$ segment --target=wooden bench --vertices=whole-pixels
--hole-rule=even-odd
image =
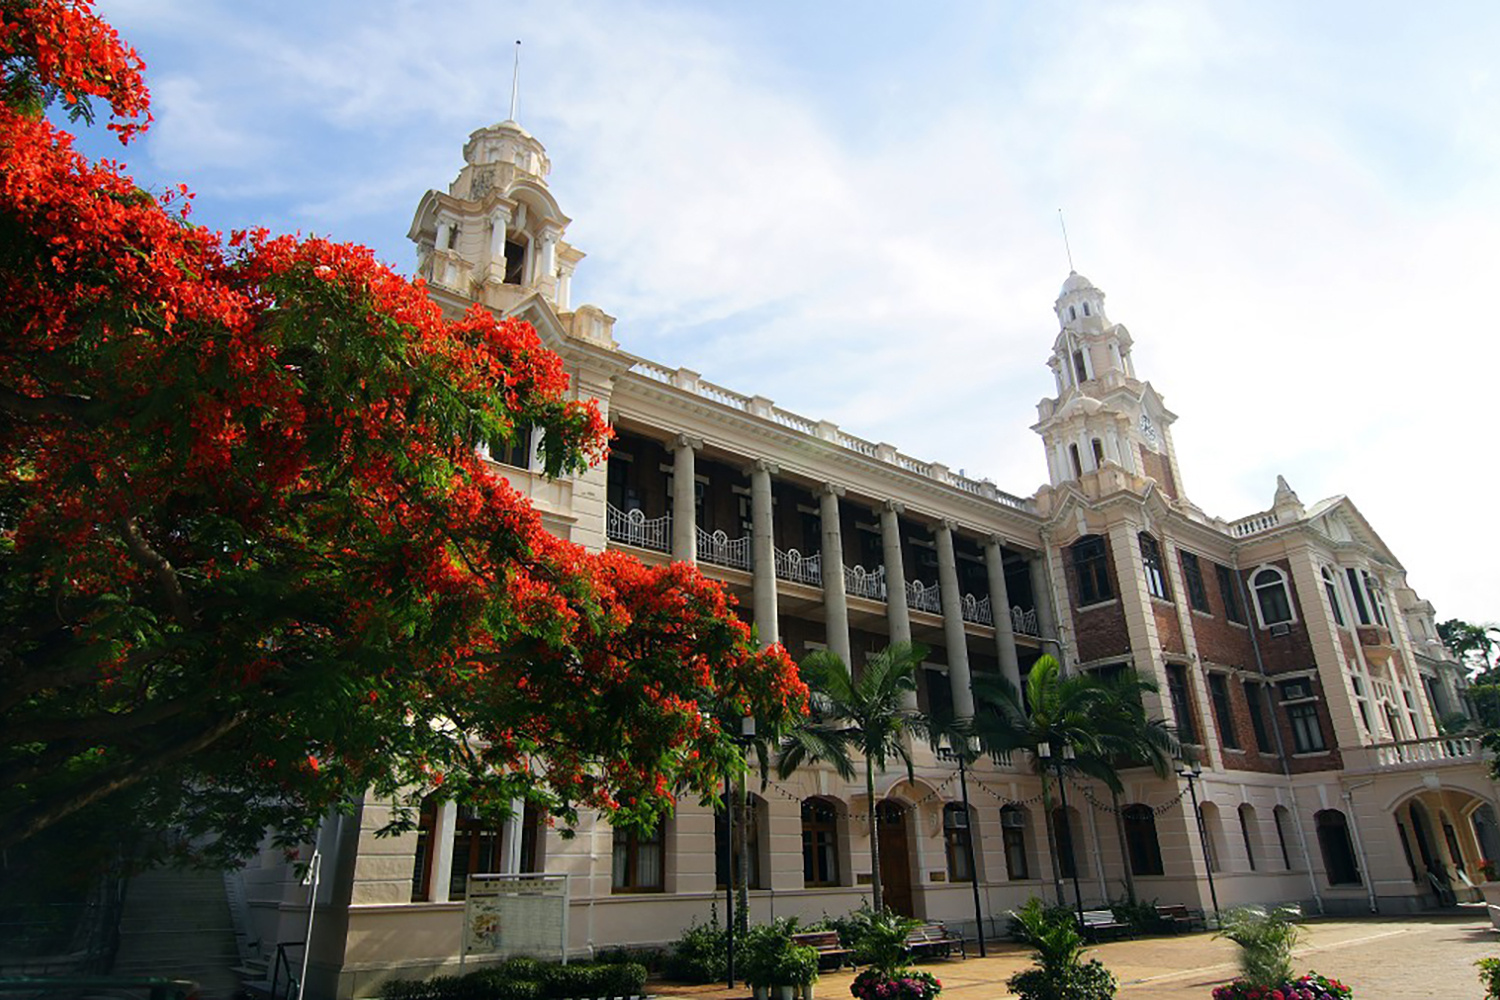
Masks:
[[[1175,934],[1185,930],[1189,931],[1206,929],[1206,918],[1201,910],[1193,910],[1184,905],[1163,905],[1159,904],[1155,907],[1157,919]]]
[[[965,940],[962,935],[952,932],[939,922],[930,922],[912,930],[907,936],[906,943],[907,953],[914,956],[921,954],[940,954],[944,957],[951,957],[952,950],[956,947],[962,958],[967,959]]]
[[[1116,920],[1112,911],[1108,909],[1084,910],[1082,916],[1082,931],[1085,938],[1091,941],[1097,941],[1127,936],[1130,930],[1129,925]]]
[[[794,944],[811,947],[817,951],[820,965],[824,959],[832,959],[835,963],[834,968],[841,969],[846,962],[853,967],[853,952],[849,949],[842,947],[838,933],[834,931],[811,931],[792,934],[791,939]]]

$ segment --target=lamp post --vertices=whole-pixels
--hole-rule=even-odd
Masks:
[[[1064,820],[1068,822],[1068,844],[1071,875],[1080,930],[1084,923],[1083,909],[1079,879],[1077,870],[1078,866],[1071,823],[1068,817],[1068,806],[1064,776],[1064,768],[1072,763],[1076,758],[1076,752],[1070,743],[1061,743],[1059,755],[1054,758],[1050,742],[1038,742],[1037,747],[1037,755],[1045,762],[1044,767],[1050,764],[1055,768]],[[1056,824],[1049,815],[1048,820],[1052,825],[1054,832],[1054,841],[1060,841]],[[1061,888],[1059,884],[1059,901],[1061,902]],[[1055,843],[1055,849],[1060,847],[1060,843]]]
[[[1199,806],[1199,802],[1196,792],[1196,781],[1201,778],[1202,764],[1194,758],[1192,761],[1183,760],[1176,773],[1188,781],[1191,801],[1205,863],[1208,885],[1214,912],[1216,925],[1220,924],[1220,914],[1213,874],[1213,863],[1206,828]]]
[[[725,774],[725,804],[728,839],[727,849],[728,859],[726,886],[726,910],[727,924],[726,947],[726,968],[727,988],[735,988],[735,935],[736,931],[735,898],[737,868],[735,795],[731,775]],[[756,735],[756,720],[752,715],[741,718],[740,735],[731,738],[737,747],[746,748],[753,742]]]
[[[939,757],[946,760],[956,759],[958,764],[962,799],[966,824],[972,817],[967,790],[966,774],[967,760],[978,752],[978,739],[972,735],[961,737],[962,745],[958,748],[954,747],[949,736],[944,733],[938,751]],[[983,912],[980,895],[972,824],[966,827],[967,856],[973,899],[980,957],[987,957]]]

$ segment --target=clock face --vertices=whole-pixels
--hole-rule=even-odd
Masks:
[[[1140,419],[1140,429],[1144,437],[1150,442],[1154,444],[1157,440],[1157,432],[1153,423],[1148,413],[1143,412]]]

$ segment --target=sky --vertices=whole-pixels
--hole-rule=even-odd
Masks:
[[[624,349],[948,466],[1025,496],[1047,480],[1035,403],[1054,389],[1045,363],[1057,328],[1051,306],[1070,267],[1057,222],[1064,209],[1075,267],[1106,292],[1109,318],[1131,329],[1136,367],[1180,418],[1173,430],[1186,495],[1209,514],[1232,519],[1268,508],[1280,473],[1305,502],[1348,494],[1407,568],[1409,582],[1447,618],[1500,620],[1500,578],[1489,518],[1497,486],[1492,393],[1500,389],[1494,271],[1500,260],[1500,80],[1493,69],[1500,5],[1487,3],[1257,2],[752,3],[631,2],[98,0],[99,9],[146,58],[156,126],[124,153],[108,134],[85,138],[85,149],[121,159],[147,188],[184,182],[197,192],[193,217],[217,229],[260,225],[363,242],[405,274],[416,259],[406,234],[420,196],[453,180],[468,133],[508,116],[514,40],[523,40],[518,119],[548,147],[551,189],[572,219],[566,239],[588,254],[574,278],[573,301],[604,308]]]

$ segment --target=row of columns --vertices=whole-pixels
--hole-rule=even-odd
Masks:
[[[773,527],[772,476],[780,471],[774,463],[757,459],[750,468],[753,611],[758,640],[763,647],[780,641]],[[941,605],[954,710],[959,717],[972,717],[974,704],[954,540],[957,522],[946,518],[935,528]],[[845,488],[828,482],[818,490],[821,531],[821,565],[828,650],[850,665],[852,658],[839,503]],[[696,453],[702,446],[702,440],[682,433],[673,442],[673,479],[672,559],[696,563],[697,551],[696,497]],[[904,505],[887,499],[878,510],[885,572],[888,633],[892,644],[912,641],[900,528]],[[1002,675],[1019,687],[1020,673],[1004,569],[1001,537],[993,534],[985,540],[984,549],[995,633],[996,653]],[[1039,630],[1045,638],[1057,635],[1050,603],[1050,579],[1041,556],[1029,562]],[[908,696],[909,708],[915,708],[915,693]]]

